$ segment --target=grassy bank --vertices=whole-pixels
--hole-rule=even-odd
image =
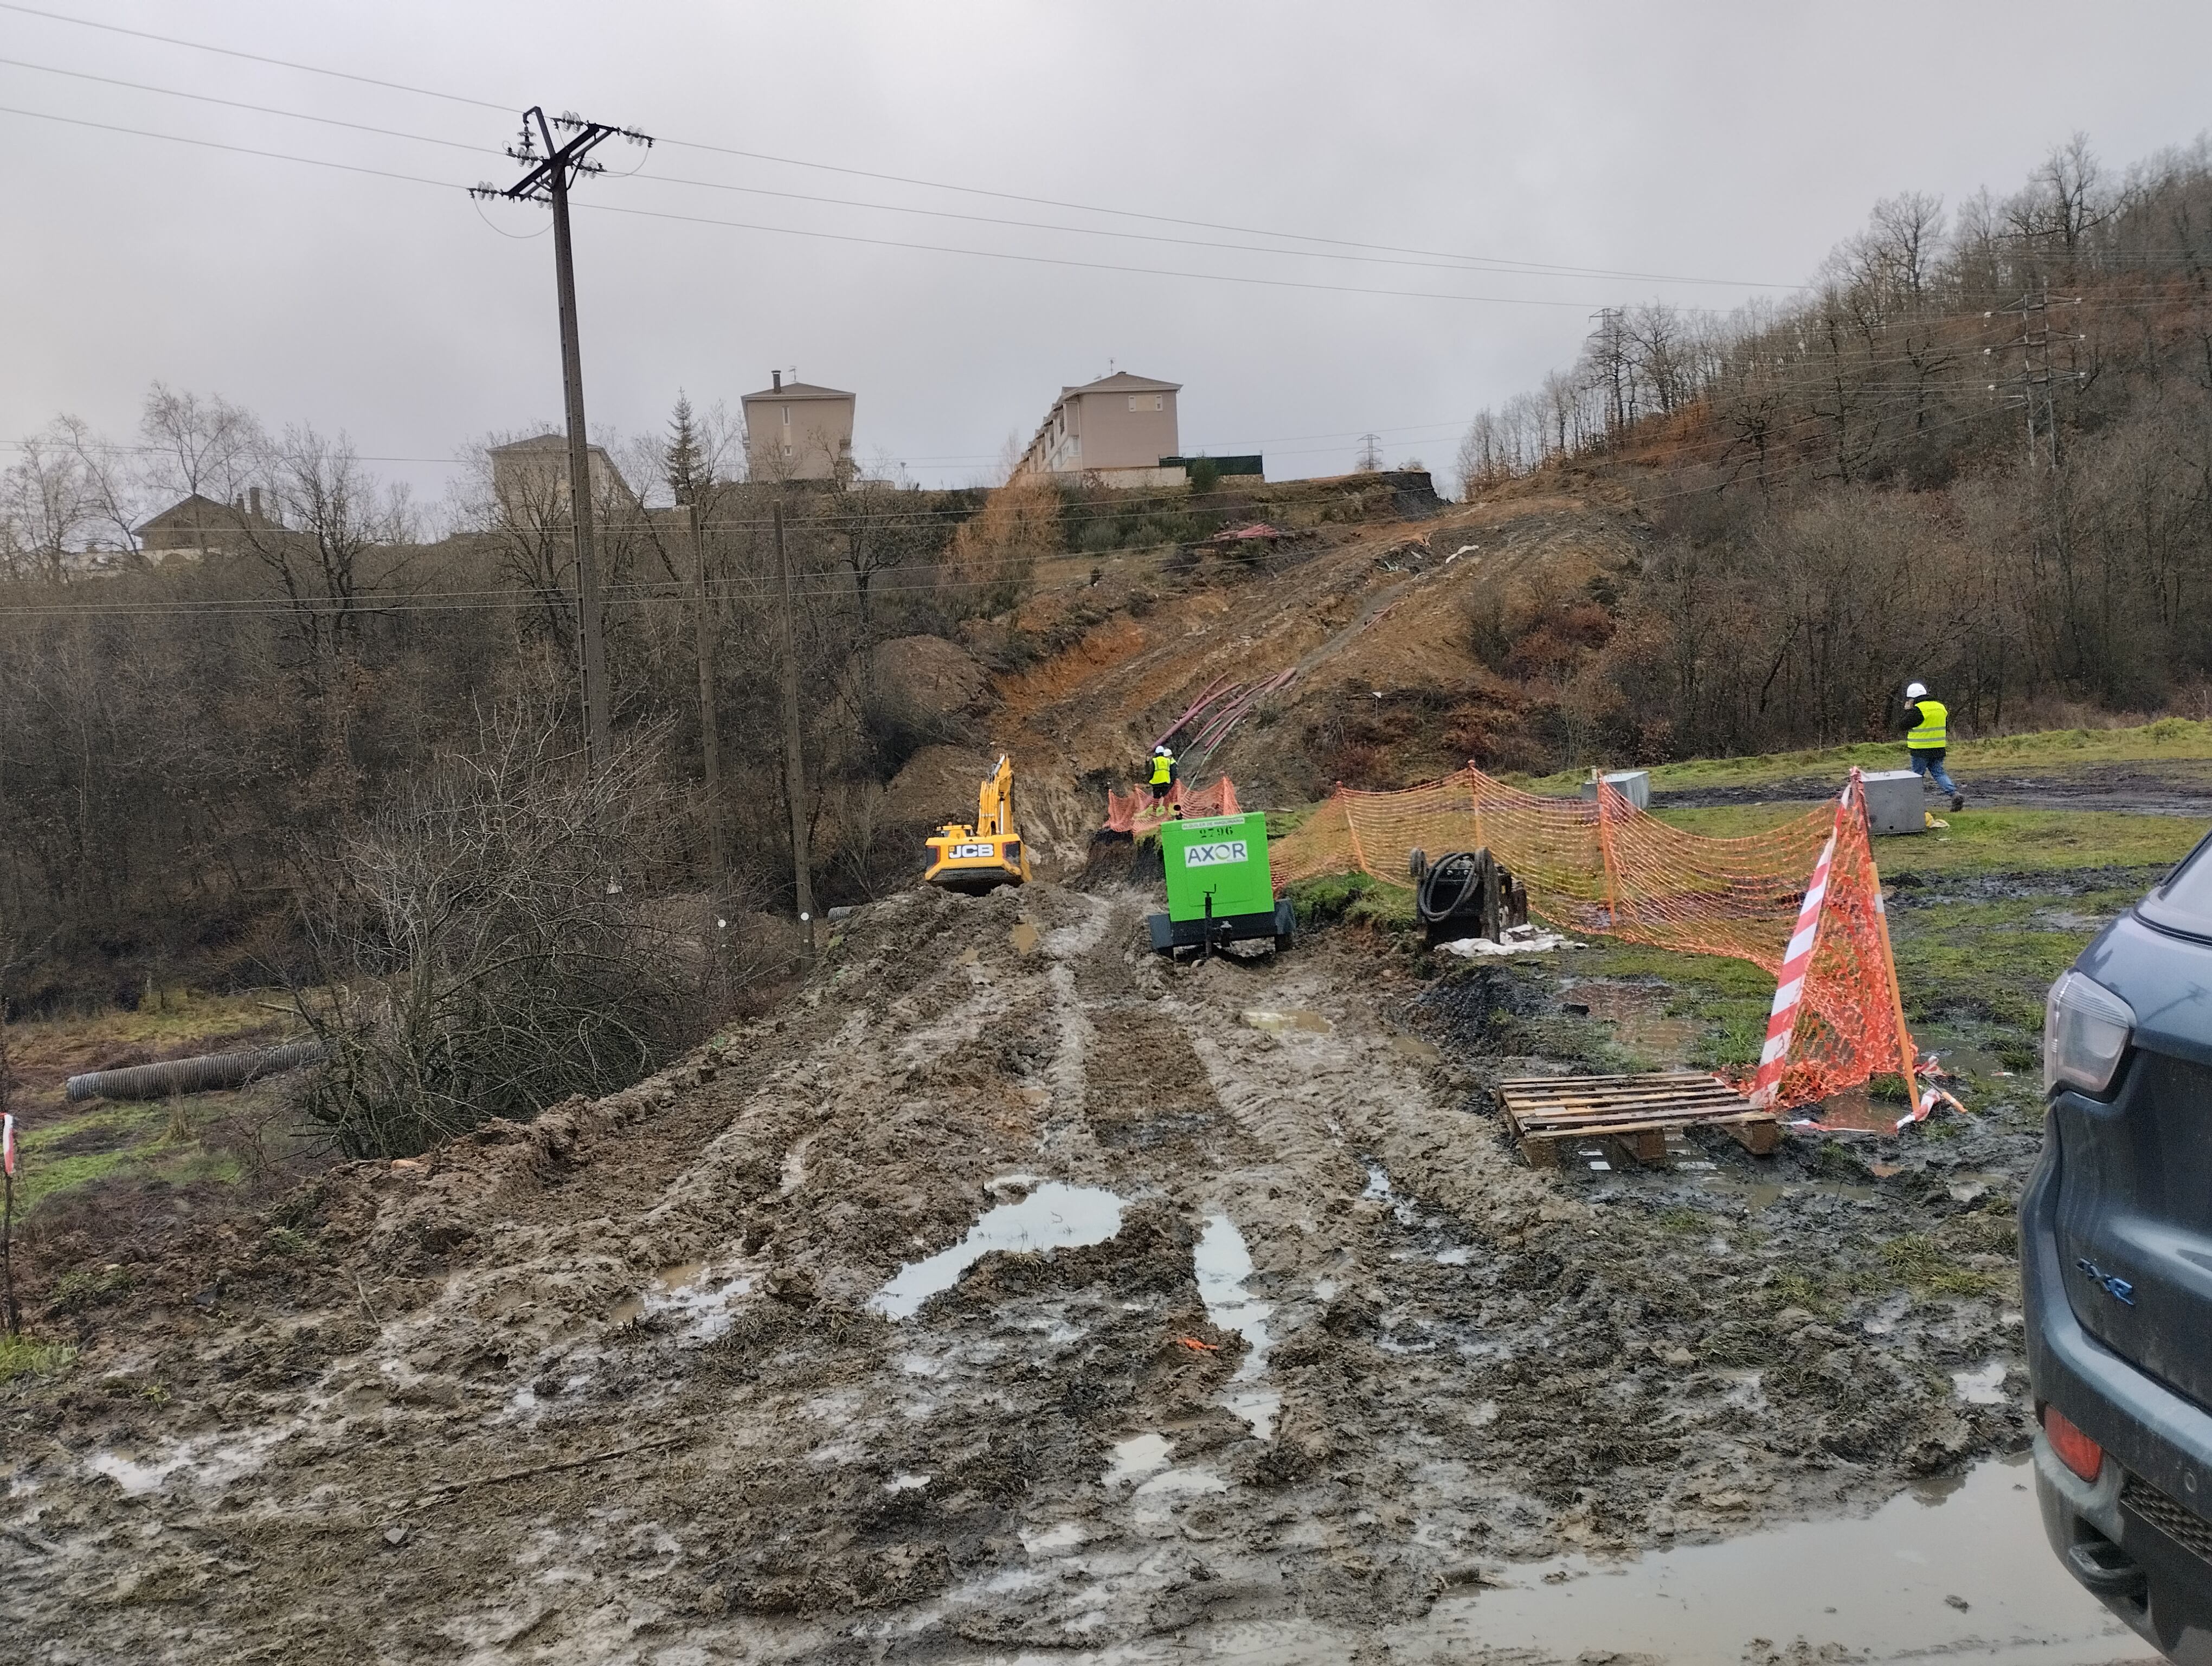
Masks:
[[[2044,731],[1958,741],[1948,751],[1951,771],[2000,770],[2057,775],[2099,764],[2212,763],[2212,722],[2167,718],[2131,727]],[[1850,767],[1883,770],[1904,767],[1902,739],[1827,748],[1735,757],[1694,759],[1650,767],[1652,786],[1656,793],[1717,787],[1756,786],[1822,776],[1840,780]],[[1516,781],[1535,792],[1571,793],[1588,775],[1587,769],[1580,769]]]
[[[93,1203],[107,1195],[202,1196],[239,1189],[285,1167],[295,1143],[279,1083],[263,1084],[240,1091],[185,1096],[156,1103],[70,1102],[64,1092],[67,1077],[79,1073],[271,1043],[286,1038],[291,1027],[272,998],[249,994],[218,996],[172,989],[147,999],[135,1011],[118,1008],[10,1025],[5,1032],[14,1085],[9,1104],[19,1118],[21,1161],[16,1184],[17,1222],[36,1231],[46,1212],[60,1204]],[[134,1212],[118,1204],[118,1223]]]
[[[2162,868],[2169,866],[2191,849],[2207,830],[2203,819],[2124,812],[1995,809],[1939,814],[1946,825],[1921,834],[1876,837],[1875,860],[1886,879],[1905,874],[1954,875],[1969,873],[2028,873],[2098,867]],[[1656,818],[1685,831],[1717,839],[1751,836],[1803,816],[1803,806],[1781,804],[1654,810]]]

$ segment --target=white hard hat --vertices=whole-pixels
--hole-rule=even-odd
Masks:
[[[1924,684],[1916,681],[1908,684],[1905,692],[1906,699],[1917,700],[1926,696],[1929,691]]]
[[[1170,749],[1164,743],[1156,745],[1154,749],[1154,755],[1170,755]]]

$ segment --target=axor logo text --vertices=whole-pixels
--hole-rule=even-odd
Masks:
[[[1193,868],[1208,866],[1243,863],[1249,859],[1249,844],[1245,840],[1231,840],[1204,844],[1195,844],[1186,848],[1185,866]]]

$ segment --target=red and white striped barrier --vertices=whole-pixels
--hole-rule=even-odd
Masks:
[[[1772,1109],[1778,1096],[1805,982],[1817,945],[1820,917],[1837,842],[1837,831],[1832,829],[1817,860],[1780,969],[1766,1036],[1748,1102],[1758,1110]],[[1838,800],[1838,823],[1850,810],[1856,775]]]

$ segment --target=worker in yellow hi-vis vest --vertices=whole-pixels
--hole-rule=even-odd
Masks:
[[[1923,789],[1933,787],[1949,794],[1952,811],[1963,811],[1965,801],[1961,793],[1944,768],[1948,745],[1948,709],[1943,703],[1930,697],[1925,685],[1915,680],[1905,690],[1905,727],[1911,768],[1923,777]]]
[[[1177,763],[1170,749],[1164,743],[1156,745],[1150,758],[1146,782],[1153,804],[1164,805],[1179,775]]]

